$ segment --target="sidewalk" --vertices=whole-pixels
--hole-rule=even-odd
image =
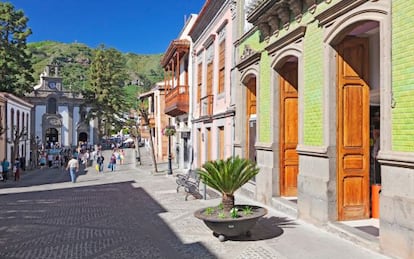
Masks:
[[[221,198],[197,199],[191,197],[185,202],[185,191],[176,192],[175,176],[165,174],[169,164],[159,164],[159,174],[153,174],[153,165],[147,164],[136,167],[133,154],[128,150],[126,164],[118,166],[116,172],[97,173],[92,167],[79,177],[76,185],[66,181],[67,173],[55,171],[32,172],[22,177],[22,181],[33,182],[25,187],[0,188],[0,193],[7,193],[11,195],[0,195],[0,218],[9,219],[0,221],[0,258],[224,258],[316,258],[320,259],[329,258],[388,258],[380,254],[357,245],[325,231],[268,207],[268,214],[252,229],[250,237],[239,237],[220,242],[204,224],[193,216],[194,211],[203,207],[215,206],[220,203]],[[236,194],[236,203],[261,205],[256,202]],[[40,176],[51,179],[52,183],[42,184],[29,177]],[[53,257],[48,251],[54,251]],[[39,213],[46,213],[42,218]]]
[[[228,241],[221,243],[204,224],[193,216],[193,212],[198,209],[204,207],[214,206],[220,203],[221,198],[198,200],[191,198],[186,202],[184,198],[185,192],[175,193],[176,186],[174,177],[168,176],[163,176],[153,177],[140,177],[135,185],[148,191],[154,199],[162,205],[166,210],[161,216],[185,244],[198,243],[202,244],[218,258],[387,258],[385,256],[356,245],[335,235],[303,222],[292,218],[267,206],[268,213],[252,230],[251,237],[230,238]],[[236,195],[236,203],[260,205],[256,202]],[[145,169],[140,173],[145,175]]]

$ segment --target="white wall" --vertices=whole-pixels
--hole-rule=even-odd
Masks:
[[[77,127],[80,120],[79,107],[74,107],[73,114],[72,126],[73,130],[72,135],[72,145],[76,146],[78,142]]]
[[[42,130],[42,115],[46,113],[46,106],[44,105],[39,105],[35,107],[35,127],[35,131],[34,133],[35,137],[38,136],[41,141],[43,141]]]
[[[25,118],[24,121],[24,125],[27,129],[28,136],[26,140],[21,140],[18,146],[13,148],[20,150],[18,152],[19,156],[23,155],[26,159],[26,165],[30,164],[29,163],[30,155],[30,142],[29,138],[31,134],[30,130],[31,128],[31,107],[26,105],[23,103],[13,100],[13,98],[9,98],[7,101],[6,115],[7,117],[7,128],[6,137],[8,141],[12,141],[13,127],[17,125],[17,111],[20,115],[20,130],[23,126],[22,121],[22,115],[23,113]],[[6,155],[7,159],[10,161],[12,156],[11,152],[11,148],[13,145],[13,143],[7,142]],[[14,122],[12,126],[11,122],[12,118],[11,117],[11,112],[12,108],[14,111],[14,118],[13,120]],[[24,155],[22,154],[22,146],[25,151]],[[26,119],[28,116],[28,125],[26,126]]]
[[[60,141],[62,145],[62,146],[66,146],[70,145],[69,140],[69,111],[67,106],[59,106],[58,109],[59,114],[62,116],[62,126],[61,137]]]

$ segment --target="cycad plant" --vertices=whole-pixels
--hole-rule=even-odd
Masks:
[[[254,163],[247,159],[236,156],[237,157],[231,157],[225,160],[215,160],[206,162],[201,168],[197,169],[198,174],[203,182],[212,188],[222,193],[222,203],[225,211],[229,212],[234,206],[234,194],[237,190],[251,179],[258,174],[259,170]]]

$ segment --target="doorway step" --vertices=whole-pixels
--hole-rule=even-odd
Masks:
[[[379,220],[371,218],[372,219],[349,221],[329,222],[326,227],[328,231],[333,233],[356,244],[367,248],[376,252],[381,252],[379,244]]]
[[[271,202],[271,207],[293,218],[297,219],[298,215],[297,201],[297,197],[291,197],[293,198],[287,197],[272,197]]]
[[[364,247],[373,251],[377,252],[381,252],[379,244],[379,220],[371,218],[366,220],[345,221],[337,222],[329,222],[323,225],[318,224],[314,225],[321,228],[337,236],[350,241],[359,246]],[[299,218],[298,217],[298,211],[297,204],[296,200],[289,197],[273,197],[271,200],[271,207],[295,219]]]

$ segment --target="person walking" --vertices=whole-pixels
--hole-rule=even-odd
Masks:
[[[74,183],[76,182],[77,174],[79,170],[79,163],[76,157],[72,156],[67,165],[66,170],[69,170],[70,175],[72,183]]]
[[[119,159],[121,166],[124,162],[125,156],[125,153],[123,149],[122,148],[119,154],[120,158],[120,161]]]
[[[103,168],[104,158],[102,154],[100,153],[99,152],[97,158],[98,170],[99,168],[98,172],[102,173],[103,172]]]
[[[20,179],[20,172],[21,166],[20,161],[18,157],[16,157],[13,167],[14,179],[14,181],[19,181]]]
[[[53,156],[50,152],[47,156],[48,162],[48,167],[51,168],[52,168],[53,164]]]
[[[110,168],[112,172],[115,170],[117,157],[116,156],[115,152],[113,153],[112,154],[110,158],[109,168]]]
[[[7,160],[8,159],[4,158],[1,164],[2,167],[2,171],[3,181],[7,181],[8,177],[8,172],[10,164]]]

